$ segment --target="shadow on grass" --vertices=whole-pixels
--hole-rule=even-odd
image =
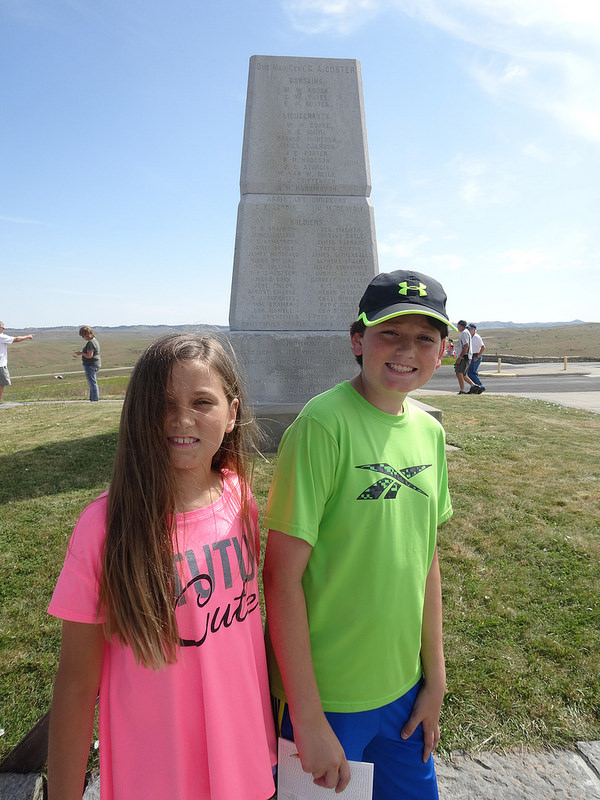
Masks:
[[[6,503],[41,497],[89,487],[110,480],[116,448],[118,433],[114,432],[78,439],[72,439],[61,442],[45,444],[30,450],[18,452],[7,456],[0,456],[0,472],[5,478],[0,484],[0,503]]]

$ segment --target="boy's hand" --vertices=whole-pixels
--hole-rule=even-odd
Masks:
[[[341,745],[323,714],[320,721],[302,724],[297,722],[294,726],[294,739],[300,757],[303,770],[312,773],[314,783],[323,788],[335,789],[336,793],[342,792],[347,786],[351,777],[350,768]]]
[[[436,748],[440,738],[439,718],[443,699],[443,693],[436,690],[424,683],[417,695],[411,714],[401,732],[402,739],[409,739],[420,723],[422,724],[424,737],[423,762],[427,761]]]

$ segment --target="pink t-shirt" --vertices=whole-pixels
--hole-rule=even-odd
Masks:
[[[156,671],[136,665],[131,649],[114,641],[106,643],[102,671],[99,708],[101,793],[104,800],[265,800],[274,794],[272,770],[276,755],[255,564],[248,568],[247,547],[240,519],[239,483],[235,474],[224,473],[222,497],[208,507],[178,515],[175,566],[178,596],[176,613],[182,643],[177,663]],[[73,622],[96,623],[102,547],[105,538],[106,493],[86,507],[76,525],[48,613]],[[253,521],[257,532],[257,510],[253,503]],[[249,571],[245,592],[242,577]]]

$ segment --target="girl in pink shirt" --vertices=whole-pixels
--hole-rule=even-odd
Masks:
[[[249,488],[254,428],[233,363],[215,338],[174,334],[150,345],[135,366],[124,402],[115,465],[109,491],[87,506],[77,523],[48,612],[63,620],[61,656],[55,685],[50,730],[48,777],[49,800],[81,800],[97,700],[99,694],[100,779],[102,800],[265,800],[274,794],[275,741],[271,714],[257,581],[258,535],[257,510]]]

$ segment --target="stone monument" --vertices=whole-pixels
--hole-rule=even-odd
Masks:
[[[349,327],[356,317],[359,300],[368,282],[378,273],[373,207],[369,199],[371,187],[360,66],[357,60],[343,59],[253,56],[250,61],[240,183],[241,195],[238,214],[230,309],[230,341],[249,378],[251,398],[258,418],[269,427],[275,440],[308,399],[341,381],[353,377],[358,370],[349,343]]]

